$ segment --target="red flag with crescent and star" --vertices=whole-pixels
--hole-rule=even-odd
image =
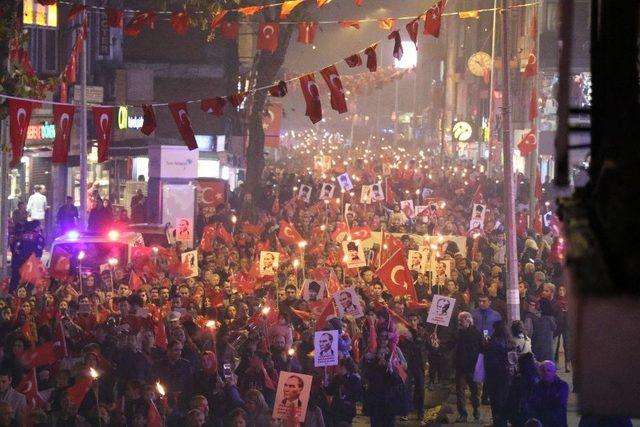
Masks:
[[[365,49],[364,53],[367,57],[366,66],[369,70],[371,72],[376,72],[377,68],[377,57],[376,50],[377,44],[375,44]]]
[[[393,39],[394,41],[393,57],[397,60],[400,61],[403,55],[403,51],[401,37],[398,30],[395,30],[388,35],[388,39],[391,40]]]
[[[423,34],[426,35],[431,35],[437,38],[439,37],[440,30],[441,26],[441,20],[443,11],[446,6],[446,0],[440,0],[437,4],[433,5],[426,13],[425,18],[425,22]]]
[[[40,259],[38,258],[32,253],[28,259],[23,264],[19,269],[20,281],[22,283],[28,283],[37,284],[39,280],[43,278],[45,274],[45,269]]]
[[[358,54],[354,54],[344,59],[345,63],[347,64],[349,68],[354,68],[354,67],[362,65],[362,59],[360,55]]]
[[[113,111],[111,107],[94,106],[92,108],[94,120],[94,124],[96,131],[98,143],[98,163],[102,163],[109,160],[109,148],[111,136],[111,131],[113,119]]]
[[[55,137],[53,145],[52,162],[58,164],[62,164],[66,163],[70,146],[70,137],[73,124],[74,112],[74,105],[53,104],[53,117],[55,125]]]
[[[306,104],[306,110],[305,115],[310,118],[311,122],[314,124],[320,121],[323,117],[319,91],[319,89],[315,80],[313,73],[300,77],[300,81],[301,87]]]
[[[216,116],[222,116],[224,113],[224,107],[226,103],[225,98],[221,97],[214,97],[216,98],[202,99],[200,104],[201,110],[209,114]]]
[[[415,290],[412,277],[406,263],[404,253],[401,249],[397,249],[378,270],[377,274],[380,279],[385,285],[390,293],[394,296],[410,295],[414,301],[418,299]]]
[[[62,248],[58,248],[52,257],[50,268],[50,273],[51,277],[59,280],[63,280],[67,278],[69,273],[70,265],[70,261],[71,255]]]
[[[27,409],[30,410],[34,410],[42,406],[46,402],[40,395],[38,390],[36,372],[35,368],[32,368],[29,373],[24,376],[21,381],[16,388],[16,392],[17,391],[25,396]]]
[[[345,98],[345,92],[339,75],[335,65],[331,65],[321,70],[321,74],[330,91],[330,101],[332,109],[341,114],[347,112],[347,106]]]
[[[144,104],[146,105],[142,105],[143,113],[143,125],[141,129],[142,133],[148,136],[154,131],[157,125],[156,118],[153,106],[149,104]]]
[[[312,44],[314,41],[316,30],[317,32],[318,25],[317,23],[309,22],[299,22],[298,25],[298,42],[305,44]]]
[[[537,141],[535,133],[535,129],[531,129],[528,133],[524,134],[517,146],[520,151],[520,154],[524,157],[536,150],[537,145]]]
[[[221,33],[222,37],[228,40],[237,40],[239,37],[239,23],[236,21],[227,21],[222,23],[221,28]]]
[[[24,100],[14,99],[9,99],[10,134],[10,137],[12,149],[12,158],[10,163],[10,167],[16,167],[20,162],[22,157],[33,106],[33,102]]]
[[[280,28],[278,22],[267,22],[260,24],[258,33],[257,48],[260,50],[265,50],[273,52],[277,49],[279,37],[279,30]]]
[[[300,234],[293,225],[282,219],[279,224],[280,228],[278,236],[279,239],[288,243],[298,243],[303,240],[304,240]]]
[[[195,137],[188,113],[186,103],[182,102],[178,102],[176,103],[169,103],[169,107],[177,127],[181,135],[185,145],[190,150],[194,150],[198,148]]]

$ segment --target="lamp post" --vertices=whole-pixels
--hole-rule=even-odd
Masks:
[[[78,254],[77,256],[78,264],[78,273],[80,288],[80,295],[84,294],[83,290],[82,271],[82,262],[86,256],[85,252],[81,250]]]

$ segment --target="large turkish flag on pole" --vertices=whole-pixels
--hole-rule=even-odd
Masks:
[[[399,296],[410,295],[415,302],[417,297],[413,283],[413,279],[407,266],[404,255],[404,251],[398,248],[377,271],[378,276],[385,285],[390,293],[394,296]]]

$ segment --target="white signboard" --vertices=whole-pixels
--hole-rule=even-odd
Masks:
[[[297,421],[304,422],[306,415],[309,399],[313,377],[309,375],[305,375],[291,372],[281,371],[280,373],[272,416],[275,419],[283,419],[287,420],[291,419],[294,409],[296,415]]]
[[[329,331],[321,331],[315,332],[314,341],[314,367],[335,366],[338,364],[338,331],[334,330]]]
[[[445,327],[449,325],[453,311],[454,311],[455,299],[439,295],[434,295],[433,300],[428,315],[427,322]]]
[[[199,274],[198,261],[198,253],[197,249],[192,251],[181,253],[181,260],[182,264],[186,264],[190,270],[190,274],[185,277],[194,277]]]
[[[339,317],[346,315],[350,315],[356,318],[364,316],[364,313],[357,295],[354,288],[347,288],[335,293],[332,296],[335,302]]]

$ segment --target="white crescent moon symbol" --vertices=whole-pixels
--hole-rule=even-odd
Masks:
[[[329,79],[331,83],[335,88],[339,90],[340,93],[344,93],[344,88],[342,87],[341,80],[340,80],[338,75],[334,74],[329,75]]]
[[[105,138],[106,140],[107,134],[107,128],[109,124],[109,118],[107,114],[106,113],[102,113],[100,117],[100,125],[103,131],[103,138]]]
[[[63,113],[60,118],[60,128],[62,135],[62,140],[66,139],[67,129],[68,131],[67,126],[70,120],[70,117],[68,113]]]
[[[189,123],[189,120],[187,112],[183,109],[181,109],[178,111],[178,115],[181,122],[182,123],[186,125],[190,124]]]
[[[23,392],[22,390],[22,394],[26,395],[26,394],[30,393],[31,390],[33,386],[32,381],[27,381],[26,384],[26,388]]]
[[[307,88],[309,92],[313,97],[314,101],[315,100],[319,99],[319,92],[316,83],[313,81],[309,80],[307,83]],[[313,88],[315,90],[312,90],[312,86]]]
[[[270,38],[275,32],[273,25],[265,25],[267,26],[263,27],[263,33],[265,37],[266,38]]]
[[[19,126],[19,132],[21,136],[23,134],[24,126],[24,122],[26,118],[26,110],[23,108],[19,108],[17,112],[16,116]]]
[[[397,282],[395,278],[396,275],[398,271],[402,271],[404,270],[404,266],[400,265],[398,265],[393,268],[390,276],[392,281],[396,286],[400,286],[400,283]],[[402,285],[404,288],[405,286],[404,281]]]
[[[291,228],[287,226],[288,227],[285,227],[283,231],[286,236],[290,237],[294,237],[294,236],[293,232]]]
[[[213,202],[214,201],[213,197],[212,199],[210,199],[206,196],[207,194],[207,193],[215,191],[212,189],[214,188],[204,188],[202,191],[202,201],[207,204],[209,204]]]

